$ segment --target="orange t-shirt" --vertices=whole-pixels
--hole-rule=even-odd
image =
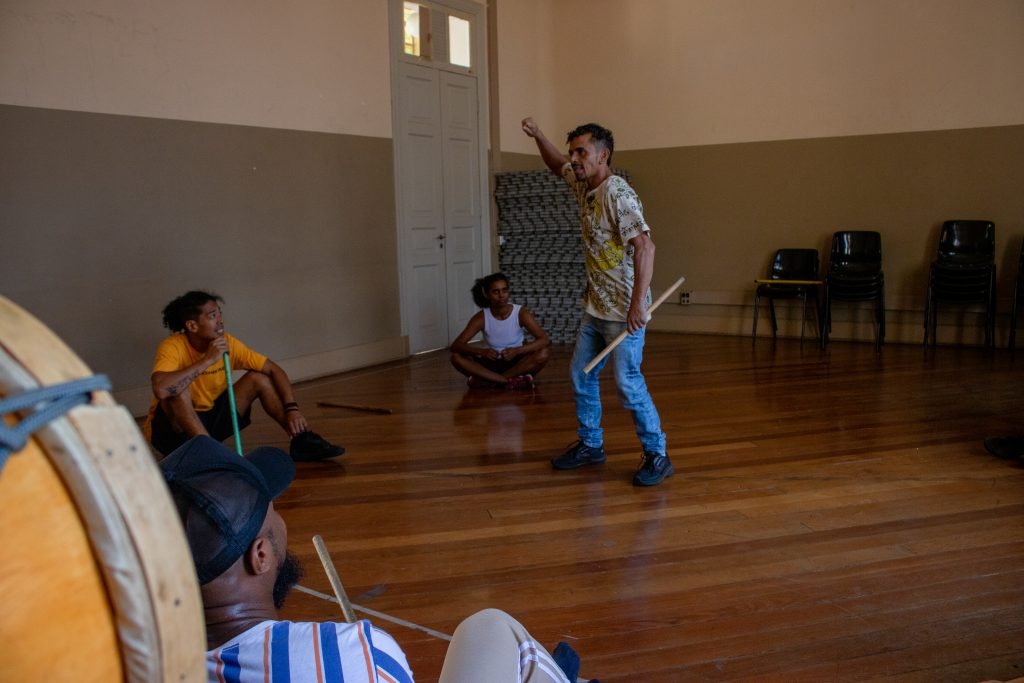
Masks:
[[[205,355],[194,349],[188,342],[185,333],[175,333],[164,339],[160,344],[156,352],[152,372],[176,372],[196,363]],[[189,386],[192,404],[197,412],[210,410],[216,399],[228,388],[224,368],[223,357],[212,365],[203,371]],[[254,351],[229,334],[225,333],[225,338],[228,343],[229,360],[232,370],[250,370],[261,371],[268,358]],[[143,430],[147,439],[151,439],[151,424],[159,401],[153,400]]]

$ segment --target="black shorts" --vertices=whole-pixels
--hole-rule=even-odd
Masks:
[[[234,434],[234,429],[231,416],[229,392],[224,391],[215,401],[210,410],[204,411],[197,411],[197,415],[211,437],[219,441],[223,441]],[[158,405],[151,426],[153,447],[161,453],[167,455],[187,441],[188,437],[181,432],[176,431],[160,405]],[[238,415],[238,425],[240,430],[248,426],[251,422],[251,406],[246,412]]]
[[[490,370],[499,374],[504,374],[505,371],[514,366],[518,358],[510,360],[502,359],[504,358],[490,359],[482,357],[477,359],[479,363]]]

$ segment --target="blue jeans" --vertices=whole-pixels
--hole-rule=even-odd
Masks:
[[[602,411],[598,376],[608,359],[602,360],[588,376],[582,369],[627,327],[625,322],[607,321],[584,314],[570,367],[571,379],[577,406],[578,436],[585,445],[595,447],[603,445],[603,431],[600,426]],[[614,359],[615,378],[619,396],[624,407],[632,413],[635,429],[645,452],[666,454],[666,436],[661,430],[660,419],[641,372],[641,366],[646,327],[628,336],[609,356]]]

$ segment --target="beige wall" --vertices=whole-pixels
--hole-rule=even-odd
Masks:
[[[227,329],[282,364],[296,380],[399,357],[407,353],[400,322],[389,84],[387,5],[382,2],[308,0],[295,4],[268,2],[173,2],[10,0],[0,4],[0,225],[6,245],[0,256],[0,291],[50,324],[96,371],[110,374],[120,400],[139,413],[151,397],[148,381],[153,351],[161,336],[160,310],[171,298],[196,287],[224,295]]]
[[[1020,0],[706,0],[574,0],[517,2],[502,1],[498,8],[501,32],[502,138],[505,151],[530,153],[533,149],[518,131],[518,121],[530,112],[559,136],[578,122],[598,118],[615,131],[620,149],[643,149],[725,143],[1024,124],[1024,3]],[[552,84],[556,98],[552,117],[546,94]],[[528,34],[505,34],[508,25]],[[505,98],[506,87],[517,97]]]
[[[501,122],[504,170],[540,167],[533,143],[518,130],[521,117],[533,113],[557,144],[574,124],[598,119],[616,132],[616,164],[630,169],[658,243],[656,289],[685,274],[693,305],[667,307],[655,328],[747,335],[752,315],[752,279],[764,273],[772,253],[779,247],[818,247],[825,263],[831,233],[841,229],[873,229],[882,232],[891,340],[919,341],[926,271],[934,252],[940,222],[954,217],[996,220],[1002,308],[1005,313],[1024,228],[1024,87],[1024,3],[1020,0],[921,0],[848,2],[844,0],[646,0],[624,3],[611,0],[574,0],[526,5],[501,0],[499,18],[519,14],[516,25],[552,20],[556,42],[547,68],[555,74],[556,102],[530,99],[546,86],[534,77],[546,52],[499,32],[499,41],[513,43],[501,51]],[[871,338],[868,316],[858,309],[837,312],[836,337]],[[944,317],[939,340],[974,342],[976,329],[962,330],[960,323],[974,318],[963,313]],[[505,99],[506,84],[520,97]]]
[[[520,121],[527,116],[533,116],[539,121],[557,120],[558,115],[557,104],[563,101],[565,95],[558,90],[560,69],[556,68],[555,53],[557,45],[565,33],[556,20],[557,3],[546,0],[499,0],[495,5],[497,20],[497,52],[499,101],[498,106],[500,143],[503,150],[532,152],[532,148],[524,142]]]
[[[381,137],[391,137],[387,15],[387,2],[357,0],[302,0],[296,3],[257,0],[138,2],[131,0],[5,0],[0,6],[0,103],[38,107]]]

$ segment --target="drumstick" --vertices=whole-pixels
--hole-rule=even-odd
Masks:
[[[353,608],[345,592],[339,577],[321,535],[313,535],[312,540],[330,583],[341,608],[347,623],[354,623],[358,620],[356,616]]]
[[[320,407],[340,408],[379,414],[387,414],[389,415],[393,413],[392,409],[388,408],[369,406],[363,405],[342,403],[331,401],[319,401],[315,404]]]
[[[589,363],[583,369],[584,373],[588,374],[622,342],[629,333],[628,328],[620,334],[609,344]],[[649,321],[654,310],[662,303],[685,281],[685,277],[681,276],[654,301],[648,310],[647,320]]]
[[[228,352],[224,352],[223,356],[224,366],[224,370],[226,377],[228,394],[236,449],[239,455],[243,456],[243,450],[238,422],[235,398],[233,390],[232,376],[231,372]]]

